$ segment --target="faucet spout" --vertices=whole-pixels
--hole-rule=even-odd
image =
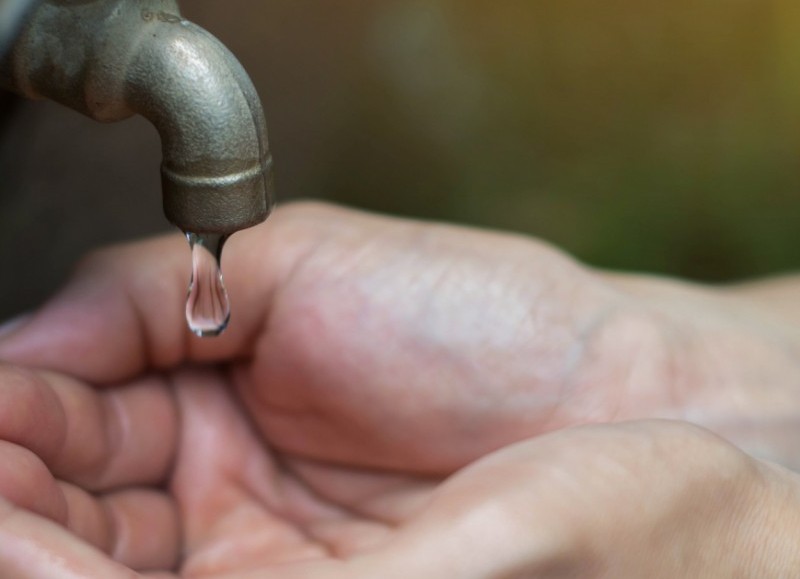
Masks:
[[[44,0],[33,10],[9,52],[0,63],[0,85],[32,98],[49,98],[103,122],[117,121],[138,113],[152,122],[161,136],[163,159],[161,167],[164,211],[170,221],[186,232],[229,234],[265,220],[271,208],[272,180],[271,160],[263,111],[254,86],[234,56],[208,32],[182,18],[176,0]]]

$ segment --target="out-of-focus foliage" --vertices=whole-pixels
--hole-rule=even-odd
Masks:
[[[311,161],[325,168],[314,186],[334,199],[373,209],[514,230],[540,236],[599,266],[658,271],[701,279],[722,280],[794,268],[800,261],[800,6],[795,0],[675,0],[667,3],[636,0],[504,0],[490,3],[473,0],[405,0],[372,4],[349,54],[355,59],[344,68],[349,76],[329,117],[337,119],[323,157]],[[291,179],[284,185],[292,196],[309,192],[293,190]]]

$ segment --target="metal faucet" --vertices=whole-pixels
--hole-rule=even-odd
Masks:
[[[163,159],[161,169],[164,213],[169,220],[185,232],[229,234],[264,221],[271,210],[272,181],[271,160],[262,108],[254,86],[234,56],[208,32],[182,18],[176,0],[0,0],[0,86],[31,98],[49,98],[102,122],[118,121],[139,113],[153,123],[161,137]]]

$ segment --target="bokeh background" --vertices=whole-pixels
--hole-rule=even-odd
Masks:
[[[800,4],[795,0],[674,0],[668,3],[637,0],[336,0],[183,0],[183,13],[225,41],[250,72],[266,107],[279,199],[321,198],[377,211],[521,232],[549,240],[592,265],[618,269],[643,270],[715,283],[797,269],[800,256]],[[59,284],[77,258],[91,247],[168,230],[160,209],[158,137],[141,118],[104,127],[53,104],[24,102],[2,95],[0,104],[0,319],[34,306]]]

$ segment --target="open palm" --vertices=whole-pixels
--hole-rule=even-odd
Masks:
[[[688,567],[704,577],[728,577],[742,565],[726,555],[751,547],[734,529],[745,519],[752,525],[752,498],[762,507],[768,503],[751,491],[778,486],[744,454],[703,430],[678,423],[645,422],[562,431],[496,451],[443,481],[409,472],[386,472],[319,462],[274,450],[252,427],[224,374],[208,369],[191,368],[99,391],[73,379],[5,368],[0,376],[9,387],[1,392],[18,408],[39,409],[0,420],[0,494],[9,500],[0,504],[0,575],[25,579],[52,577],[133,578],[135,569],[154,577],[198,577],[237,579],[365,579],[375,577],[469,578],[574,576],[673,577]],[[667,553],[690,545],[695,549],[667,566],[648,546],[651,530],[679,522],[682,532],[656,543]]]
[[[168,377],[139,378],[134,383],[99,391],[68,377],[5,368],[2,373],[4,419],[0,428],[0,493],[13,503],[66,526],[72,533],[129,566],[140,570],[173,569],[178,563],[186,576],[220,576],[226,572],[277,568],[286,573],[294,562],[304,574],[303,561],[347,558],[379,543],[424,504],[435,481],[409,474],[376,472],[321,464],[276,452],[254,431],[223,374],[207,369],[186,369]],[[2,553],[14,552],[24,540],[6,536]],[[27,565],[18,577],[49,576],[52,566],[37,573]],[[3,576],[13,576],[12,570],[0,564]],[[88,558],[86,565],[96,565],[96,558]]]

